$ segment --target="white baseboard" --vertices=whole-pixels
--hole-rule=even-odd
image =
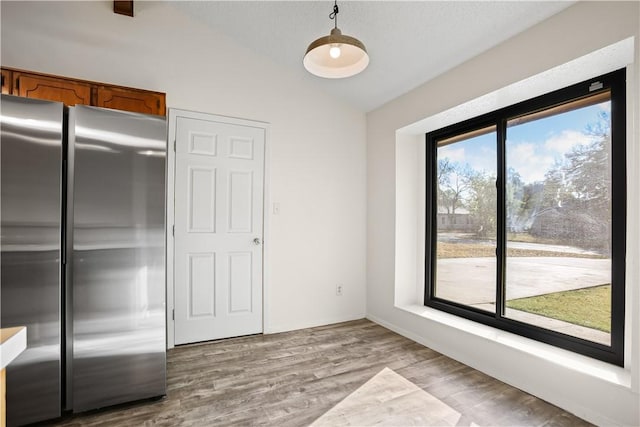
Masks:
[[[287,332],[296,330],[333,324],[362,319],[366,317],[365,312],[355,314],[319,319],[313,319],[283,324],[271,324],[264,329],[264,334],[271,334],[283,332]]]
[[[388,322],[378,317],[368,313],[366,316],[367,319],[384,327],[405,337],[424,346],[432,349],[438,351],[432,347],[434,347],[433,343],[427,340],[423,337],[412,332],[406,330]]]

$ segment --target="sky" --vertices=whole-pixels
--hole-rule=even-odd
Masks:
[[[544,180],[545,173],[552,168],[556,161],[564,159],[564,154],[570,151],[576,145],[589,143],[593,138],[584,132],[587,126],[598,122],[599,112],[604,111],[610,111],[610,102],[605,102],[507,128],[507,142],[506,146],[507,166],[515,169],[520,175],[524,183],[528,183]],[[438,149],[438,159],[447,158],[454,162],[467,163],[475,170],[484,171],[495,174],[496,170],[496,133],[490,133],[445,146]]]

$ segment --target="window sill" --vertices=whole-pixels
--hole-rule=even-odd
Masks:
[[[612,384],[629,389],[631,388],[631,374],[629,370],[575,353],[484,325],[424,306],[412,304],[396,305],[397,308],[433,322],[482,338],[544,360],[548,362]]]

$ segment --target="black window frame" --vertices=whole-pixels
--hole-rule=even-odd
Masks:
[[[624,366],[626,235],[626,201],[627,197],[626,176],[626,68],[591,79],[485,114],[430,132],[426,134],[426,187],[425,286],[424,305],[493,327],[620,366]],[[609,346],[547,329],[505,317],[506,220],[505,194],[506,161],[505,156],[507,122],[511,119],[591,96],[610,90],[611,114],[611,283],[611,340]],[[437,141],[492,125],[496,125],[497,169],[497,215],[496,258],[497,262],[496,285],[496,312],[494,313],[435,297],[437,225]]]

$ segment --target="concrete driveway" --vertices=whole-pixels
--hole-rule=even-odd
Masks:
[[[611,263],[610,259],[597,259],[562,257],[516,257],[508,259],[506,298],[508,300],[601,285],[610,283],[610,275]],[[454,258],[438,260],[436,296],[449,300],[495,313],[495,296],[496,262],[494,258]],[[610,345],[611,334],[605,332],[526,312],[507,308],[506,317],[606,345]]]
[[[598,259],[563,257],[514,257],[509,259],[507,264],[506,293],[507,300],[596,286],[610,283],[611,260],[607,259]],[[469,305],[495,303],[496,262],[494,258],[452,258],[437,260],[437,296],[449,300]]]

